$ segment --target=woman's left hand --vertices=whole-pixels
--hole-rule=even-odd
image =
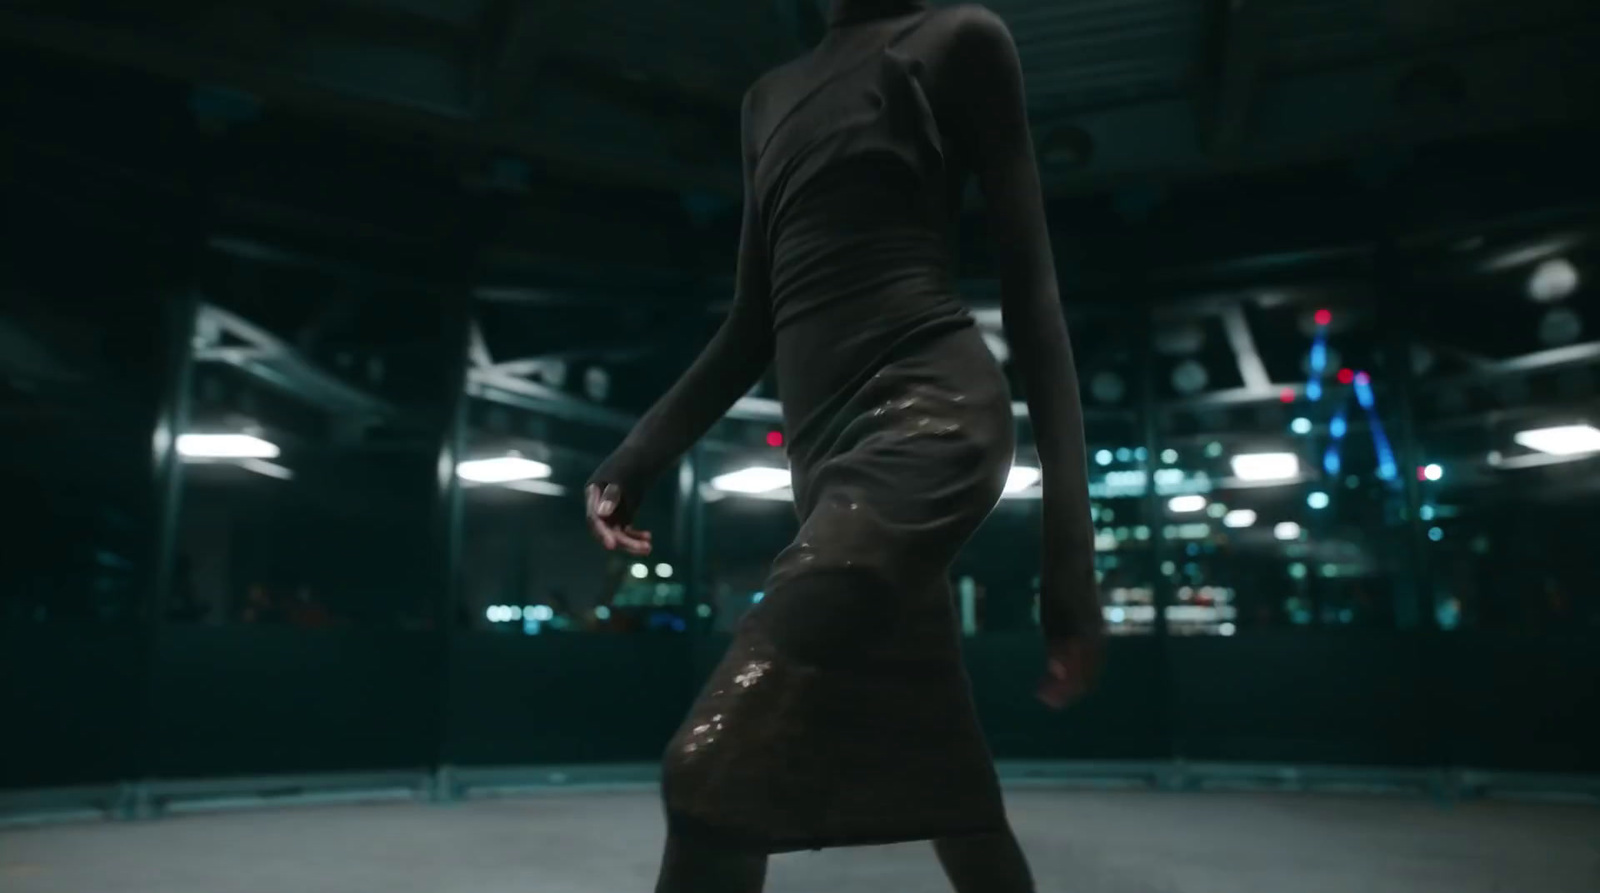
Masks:
[[[1060,710],[1082,697],[1092,688],[1098,677],[1103,655],[1103,636],[1099,632],[1047,641],[1046,674],[1037,687],[1036,698],[1052,710]]]
[[[598,542],[610,551],[620,549],[636,556],[647,556],[652,550],[652,533],[633,526],[622,510],[623,494],[618,484],[610,483],[602,487],[590,483],[586,488],[586,511],[589,528]]]

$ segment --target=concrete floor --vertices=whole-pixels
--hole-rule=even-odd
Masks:
[[[449,805],[391,804],[301,807],[176,816],[153,822],[55,825],[0,831],[0,891],[12,893],[649,893],[664,832],[653,790],[604,793],[559,793]],[[1108,792],[1024,788],[1007,791],[1012,820],[1034,866],[1040,893],[1490,893],[1597,893],[1600,889],[1600,808],[1469,801],[1449,808],[1418,800],[1267,794]],[[773,893],[933,893],[948,890],[927,843],[784,854],[772,858],[767,889]]]

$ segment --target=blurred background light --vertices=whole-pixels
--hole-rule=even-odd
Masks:
[[[1228,512],[1223,519],[1224,526],[1231,528],[1245,528],[1254,525],[1257,519],[1257,513],[1250,509],[1235,509]]]
[[[747,468],[718,476],[712,479],[711,484],[715,489],[727,492],[751,494],[765,493],[783,489],[790,485],[790,471],[786,469],[759,466]]]
[[[553,470],[548,464],[513,455],[465,461],[458,464],[457,473],[461,479],[477,483],[501,483],[548,478]]]
[[[1513,438],[1515,442],[1530,449],[1557,456],[1568,456],[1600,451],[1600,429],[1586,424],[1576,424],[1526,430],[1516,433]]]
[[[1530,275],[1527,288],[1529,297],[1538,302],[1550,302],[1564,299],[1575,291],[1579,283],[1579,275],[1575,266],[1565,258],[1558,257],[1549,259],[1539,263]]]
[[[279,446],[254,435],[233,433],[209,434],[185,433],[177,438],[176,448],[181,455],[194,458],[244,459],[273,459],[280,455]]]
[[[1243,481],[1257,482],[1290,480],[1299,476],[1299,461],[1294,453],[1268,453],[1240,454],[1231,457],[1230,464],[1235,475]]]
[[[1207,501],[1204,496],[1196,495],[1182,495],[1171,498],[1168,503],[1169,511],[1176,513],[1191,513],[1201,511],[1206,507]]]
[[[1010,470],[1002,492],[1010,494],[1021,492],[1039,482],[1042,474],[1038,468],[1027,466],[1014,466]]]

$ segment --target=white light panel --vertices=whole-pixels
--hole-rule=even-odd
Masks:
[[[1016,493],[1031,487],[1041,479],[1041,471],[1037,468],[1026,466],[1013,466],[1010,470],[1004,488],[1004,494]]]
[[[1299,474],[1298,458],[1294,453],[1272,453],[1239,454],[1231,457],[1230,464],[1235,475],[1242,480],[1254,482],[1295,479]]]
[[[782,489],[790,485],[790,472],[786,469],[757,466],[722,475],[712,479],[711,483],[714,488],[725,492],[742,493],[766,493]]]
[[[1512,439],[1520,445],[1547,454],[1565,456],[1600,451],[1600,430],[1591,425],[1579,424],[1528,430],[1516,433]]]
[[[245,434],[191,434],[179,434],[176,446],[181,456],[196,458],[272,459],[281,455],[278,446],[259,437]]]
[[[550,465],[518,456],[502,456],[491,458],[465,461],[458,464],[457,473],[462,480],[478,483],[503,483],[549,477],[552,471]]]

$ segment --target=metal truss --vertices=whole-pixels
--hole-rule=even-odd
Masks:
[[[333,414],[354,422],[376,423],[396,415],[394,405],[320,369],[284,340],[241,316],[212,304],[202,303],[197,310],[196,331],[193,350],[195,361],[228,365],[244,372],[259,381]]]

